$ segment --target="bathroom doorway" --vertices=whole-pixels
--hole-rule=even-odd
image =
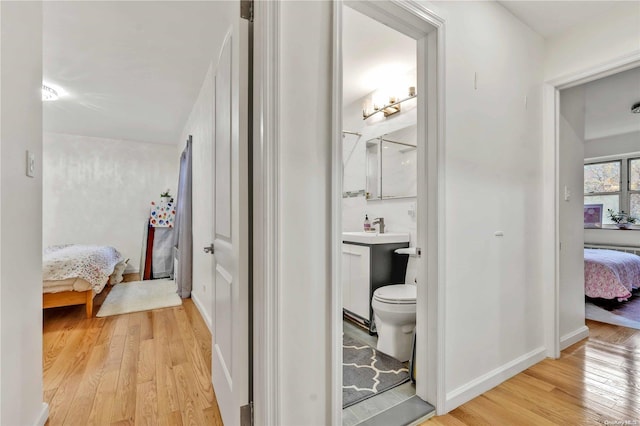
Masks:
[[[350,2],[336,9],[341,54],[334,91],[341,94],[334,102],[336,124],[339,128],[334,159],[338,185],[334,185],[335,217],[333,226],[335,234],[333,284],[336,305],[334,330],[342,336],[339,348],[334,348],[336,379],[342,386],[334,395],[334,405],[342,408],[340,421],[344,426],[369,422],[406,424],[432,416],[442,395],[437,394],[438,384],[442,379],[442,333],[437,321],[440,278],[436,270],[443,251],[437,234],[442,222],[438,220],[438,200],[442,183],[438,125],[440,103],[438,73],[438,24],[428,12],[417,7],[410,11],[397,5]]]

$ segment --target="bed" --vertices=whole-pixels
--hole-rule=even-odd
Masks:
[[[616,299],[619,301],[627,300],[632,295],[632,291],[640,287],[640,255],[613,250],[603,249],[590,249],[584,248],[584,255],[585,283],[585,295],[592,298]]]
[[[43,257],[43,308],[79,305],[84,304],[87,318],[91,318],[93,313],[93,300],[96,294],[100,293],[108,283],[113,285],[122,281],[122,276],[127,262],[115,248],[107,246],[85,245],[68,244],[64,245],[51,246],[44,250]]]

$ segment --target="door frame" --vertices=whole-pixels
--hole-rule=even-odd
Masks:
[[[280,187],[279,164],[280,150],[280,1],[254,1],[253,100],[253,218],[253,282],[253,407],[254,425],[278,425],[282,423],[282,394],[280,378],[284,369],[280,363],[281,356],[280,345],[282,319],[280,313],[280,279],[279,268],[282,260],[280,256]]]
[[[579,334],[570,341],[563,342],[560,333],[560,267],[560,227],[561,229],[559,195],[560,175],[559,151],[560,143],[559,129],[560,115],[560,91],[596,80],[640,66],[640,52],[611,59],[602,63],[581,69],[543,83],[543,217],[542,236],[544,299],[544,335],[548,358],[559,358],[562,347],[580,340],[586,336]]]
[[[445,209],[445,81],[445,20],[415,0],[379,2],[335,0],[333,8],[333,28],[332,159],[331,210],[332,214],[331,265],[331,332],[332,340],[331,355],[332,367],[331,408],[332,424],[342,424],[342,336],[343,332],[342,293],[342,196],[343,192],[342,105],[342,8],[348,6],[415,39],[417,43],[418,88],[423,95],[418,97],[418,141],[426,142],[418,145],[418,166],[418,180],[425,183],[418,193],[417,200],[418,237],[422,245],[422,257],[418,269],[417,328],[423,330],[416,341],[416,359],[425,361],[417,370],[416,394],[435,405],[437,414],[445,413],[445,376],[444,313],[445,305]]]
[[[284,369],[282,364],[280,300],[281,296],[279,266],[284,260],[280,255],[280,165],[280,32],[281,10],[279,1],[254,2],[254,130],[253,145],[254,257],[253,261],[254,281],[253,317],[254,413],[255,424],[281,424],[284,409],[280,378]],[[445,347],[444,342],[445,272],[445,173],[445,20],[415,0],[401,1],[394,0],[384,3],[366,3],[390,19],[400,19],[393,13],[398,13],[413,24],[412,29],[419,32],[420,25],[430,25],[435,28],[419,47],[423,53],[429,48],[430,56],[423,55],[423,69],[431,69],[428,90],[435,94],[429,109],[425,97],[418,98],[425,115],[423,122],[430,121],[430,131],[425,137],[429,142],[423,154],[430,159],[430,173],[420,177],[428,181],[430,200],[423,198],[418,208],[419,219],[426,225],[423,232],[430,237],[420,239],[427,244],[423,247],[425,260],[429,255],[427,295],[420,298],[427,305],[418,309],[430,325],[426,329],[427,339],[418,340],[418,352],[425,353],[426,367],[418,371],[435,379],[421,381],[417,392],[435,403],[438,415],[445,412]],[[332,56],[332,156],[331,211],[335,219],[332,223],[331,288],[331,347],[326,348],[331,360],[332,370],[329,407],[333,424],[342,424],[342,306],[340,283],[341,259],[339,255],[341,242],[342,162],[341,128],[342,102],[341,24],[343,1],[335,0],[333,5]]]

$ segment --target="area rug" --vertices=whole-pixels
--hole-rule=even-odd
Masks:
[[[160,280],[136,281],[117,284],[111,290],[102,304],[96,316],[103,317],[128,313],[182,305],[181,299],[176,292],[177,288],[174,280],[162,279]]]
[[[634,316],[628,314],[633,313],[634,309],[622,310],[609,306],[610,310],[605,307],[607,306],[599,306],[592,301],[587,301],[585,308],[585,315],[587,319],[621,326],[640,330],[640,321]],[[640,301],[640,299],[636,295],[636,300]]]
[[[348,336],[343,335],[343,409],[366,399],[391,389],[409,380],[408,369],[399,361],[375,349]]]

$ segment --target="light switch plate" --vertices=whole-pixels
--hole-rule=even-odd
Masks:
[[[29,177],[34,177],[35,175],[35,154],[27,150],[26,155],[26,175]]]

